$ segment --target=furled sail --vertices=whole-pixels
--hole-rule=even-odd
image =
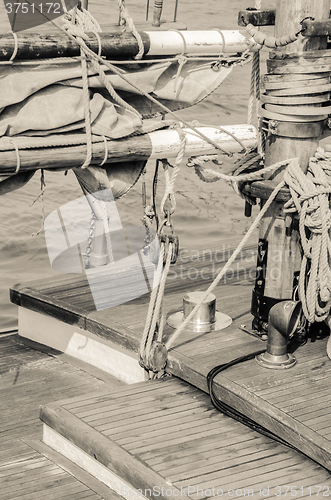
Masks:
[[[106,66],[102,67],[111,85],[119,96],[130,105],[126,108],[116,103],[105,88],[92,64],[88,62],[89,109],[92,135],[111,139],[119,139],[136,133],[140,134],[166,126],[162,118],[163,111],[147,98],[146,94],[152,95],[171,110],[175,110],[194,105],[205,98],[219,86],[232,70],[231,66],[219,66],[217,72],[208,61],[179,61],[175,59],[148,64],[129,64],[117,66],[118,72],[124,75],[125,79],[109,70]],[[0,149],[6,138],[11,137],[52,136],[56,134],[66,135],[71,132],[85,133],[85,106],[81,63],[79,59],[58,59],[54,61],[44,61],[28,64],[18,62],[2,67],[0,82]],[[86,192],[95,192],[97,186],[101,189],[113,188],[115,197],[122,196],[138,179],[145,162],[123,162],[118,168],[108,164],[101,168],[91,166],[85,172],[74,169],[81,185],[85,184]],[[10,180],[3,180],[0,192],[6,192],[20,187],[26,183],[33,174],[13,175]]]

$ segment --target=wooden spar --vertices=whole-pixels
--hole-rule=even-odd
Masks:
[[[277,0],[277,11],[275,31],[275,37],[281,37],[297,28],[300,29],[300,21],[305,17],[310,16],[319,19],[323,18],[328,20],[330,11],[330,0]],[[300,160],[300,165],[306,170],[309,158],[315,154],[319,141],[320,137],[308,137],[305,139],[296,139],[289,137],[270,136],[273,137],[266,143],[266,166],[286,158],[298,157]],[[326,49],[327,43],[327,37],[320,37],[308,38],[299,37],[297,41],[281,49],[281,52],[290,53],[302,51]]]
[[[267,260],[265,274],[265,280],[256,281],[254,293],[259,292],[255,296],[255,304],[270,298],[275,299],[292,299],[294,280],[294,273],[299,270],[300,262],[299,237],[298,231],[292,229],[294,221],[284,219],[284,202],[274,202],[261,222],[260,227],[260,245],[267,244]],[[289,123],[278,114],[273,123],[277,131],[268,135],[266,146],[266,158],[265,165],[268,166],[284,159],[298,157],[301,168],[306,172],[309,159],[315,154],[323,127],[322,117],[316,117],[316,121],[305,125],[305,131],[300,130],[301,124],[293,122]],[[330,11],[330,0],[277,0],[275,36],[280,37],[287,35],[294,30],[300,31],[300,21],[309,16],[319,19],[328,19]],[[326,37],[316,37],[309,39],[299,36],[297,41],[283,48],[273,52],[278,61],[282,61],[282,53],[291,54],[296,52],[326,49],[327,43]],[[280,173],[274,180],[274,186],[283,178]],[[278,135],[277,127],[282,128],[283,132]],[[253,307],[252,311],[255,316],[257,311]],[[307,106],[321,106],[315,103]],[[309,87],[305,95],[309,95]],[[278,81],[282,80],[281,74]]]
[[[243,32],[236,30],[208,31],[144,31],[140,32],[144,46],[146,56],[153,56],[174,55],[183,53],[187,54],[204,55],[234,54],[245,51],[250,45],[250,37]],[[35,59],[80,56],[80,50],[79,45],[65,34],[61,32],[54,34],[44,34],[32,33],[26,34],[17,32],[17,54],[15,59]],[[102,55],[110,59],[123,59],[135,56],[139,50],[136,38],[130,33],[109,33],[101,32],[99,36],[102,48]],[[11,34],[2,34],[0,38],[0,61],[8,61],[15,50],[15,40]],[[86,43],[89,48],[98,54],[99,40],[91,33],[90,38]]]
[[[42,138],[44,145],[48,143],[49,147],[41,147],[40,138],[15,137],[14,141],[19,151],[21,172],[40,168],[47,169],[68,169],[81,166],[84,162],[86,157],[86,144],[81,144],[81,139],[78,145],[73,145],[82,135],[74,134],[65,136],[68,145],[56,148],[56,142],[51,142],[49,137]],[[123,139],[107,141],[107,152],[108,158],[107,163],[115,163],[123,161],[171,158],[176,158],[181,148],[181,138],[177,130],[161,130],[137,136],[133,136]],[[183,129],[187,139],[185,150],[186,157],[208,154],[214,154],[217,150],[194,132],[189,129]],[[219,147],[231,153],[239,152],[243,149],[240,144],[229,135],[213,127],[198,127],[198,130],[217,143]],[[0,141],[0,175],[15,172],[17,165],[16,151],[9,142],[12,138],[4,137]],[[247,149],[256,147],[257,140],[255,128],[249,125],[234,125],[223,128],[236,136]],[[103,162],[105,154],[105,146],[103,142],[93,143],[93,153],[92,164],[96,166]],[[1,151],[1,143],[4,150],[4,141],[8,144],[8,150]],[[59,141],[61,137],[51,136],[55,141]],[[33,145],[39,142],[39,148]]]

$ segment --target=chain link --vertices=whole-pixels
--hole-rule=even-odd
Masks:
[[[91,268],[90,256],[91,256],[93,242],[95,229],[96,218],[93,212],[92,211],[90,222],[89,236],[87,242],[86,252],[82,254],[84,264],[84,268],[87,269]]]

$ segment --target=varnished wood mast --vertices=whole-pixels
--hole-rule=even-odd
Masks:
[[[299,237],[298,232],[293,230],[289,232],[286,228],[283,204],[274,202],[263,219],[260,226],[260,238],[268,240],[268,258],[264,294],[265,296],[280,299],[292,299],[294,273],[300,269],[300,252],[298,243]],[[310,156],[314,156],[319,143],[322,126],[316,127],[322,123],[317,121],[306,125],[307,132],[303,139],[299,132],[302,124],[298,123],[279,120],[275,123],[288,131],[288,134],[275,135],[271,134],[267,137],[265,164],[268,166],[284,159],[298,157],[302,169],[306,172]],[[277,0],[276,11],[275,37],[282,37],[294,31],[300,31],[300,22],[305,18],[310,16],[316,19],[328,19],[330,14],[330,0]],[[273,54],[280,62],[284,62],[281,55],[305,51],[327,49],[327,36],[306,38],[299,35],[298,40],[285,47],[276,49]],[[275,185],[282,179],[282,173],[276,179]],[[279,81],[285,80],[280,74]],[[315,103],[307,105],[321,106]],[[307,96],[309,91],[307,86]]]

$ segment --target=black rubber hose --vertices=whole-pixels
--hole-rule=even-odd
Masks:
[[[253,430],[286,446],[298,452],[302,453],[299,449],[289,443],[285,440],[263,426],[255,422],[251,419],[227,404],[219,400],[215,394],[213,388],[213,383],[216,376],[228,368],[238,364],[252,359],[256,356],[265,352],[265,349],[263,349],[237,358],[227,363],[217,366],[210,371],[207,376],[208,391],[212,402],[215,408],[224,414],[240,422]]]

